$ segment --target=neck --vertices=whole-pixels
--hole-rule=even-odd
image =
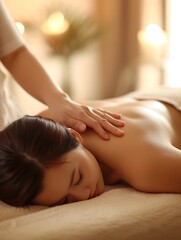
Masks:
[[[85,133],[81,134],[84,143],[83,144],[86,149],[92,153],[98,162],[100,167],[101,168],[105,183],[106,184],[112,184],[118,181],[118,176],[116,173],[115,168],[116,170],[116,165],[114,161],[112,161],[112,153],[110,145],[111,142],[110,141],[112,140],[106,141],[102,139],[95,133],[91,130],[87,130]]]

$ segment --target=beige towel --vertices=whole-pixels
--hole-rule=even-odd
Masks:
[[[152,100],[156,100],[164,102],[172,105],[177,109],[180,111],[181,111],[181,88],[174,88],[164,87],[160,87],[153,90],[141,90],[127,94],[126,96],[129,97],[139,100],[146,100],[144,99]]]

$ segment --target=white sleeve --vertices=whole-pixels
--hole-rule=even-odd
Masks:
[[[0,0],[0,58],[10,53],[18,48],[25,43],[24,42],[24,41],[17,29],[15,25],[3,3],[2,0]]]

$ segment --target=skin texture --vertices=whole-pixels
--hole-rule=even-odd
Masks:
[[[35,200],[36,203],[47,205],[51,205],[64,203],[65,197],[67,202],[82,201],[100,195],[104,190],[104,184],[114,184],[122,181],[127,183],[139,191],[150,192],[162,192],[181,193],[181,130],[180,125],[181,117],[181,113],[170,105],[155,101],[140,101],[118,98],[110,100],[98,102],[92,102],[92,106],[99,106],[103,109],[111,111],[121,112],[126,122],[125,129],[126,134],[123,138],[119,138],[112,135],[109,141],[105,141],[100,138],[90,129],[80,135],[75,132],[71,132],[79,141],[81,145],[76,149],[68,153],[65,157],[65,163],[58,165],[54,168],[47,169],[47,174],[44,183],[44,190]],[[72,168],[78,168],[73,180],[73,185],[69,188],[68,181],[70,183]],[[58,183],[53,192],[51,190]],[[98,188],[95,186],[98,181]],[[42,114],[45,116],[48,112]]]

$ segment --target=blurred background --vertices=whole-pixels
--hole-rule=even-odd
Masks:
[[[180,12],[181,0],[73,0],[34,0],[30,1],[16,0],[3,0],[17,25],[19,30],[25,39],[28,46],[43,65],[53,80],[63,88],[74,100],[95,99],[103,99],[125,94],[138,89],[149,89],[154,88],[159,85],[163,85],[175,87],[181,87],[180,47],[181,37],[179,25],[181,18]],[[40,110],[44,106],[29,96],[15,84],[14,89],[22,108],[26,108],[29,114],[33,114]]]

